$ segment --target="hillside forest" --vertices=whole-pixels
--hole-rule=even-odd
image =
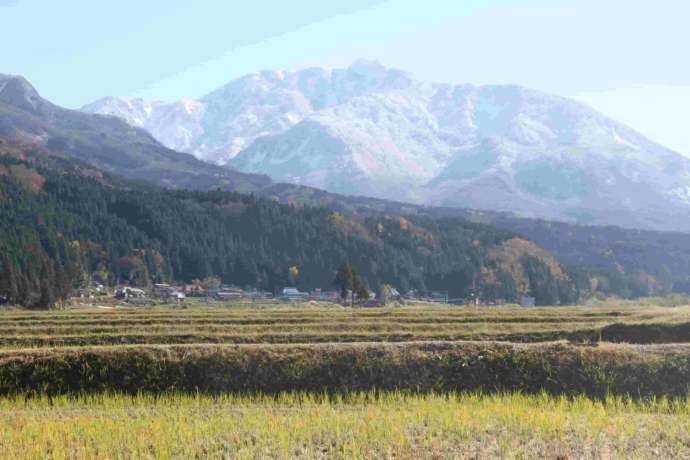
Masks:
[[[270,199],[232,192],[171,190],[121,179],[79,162],[45,154],[39,148],[3,143],[0,147],[0,294],[10,303],[45,309],[63,300],[76,289],[97,282],[109,285],[126,284],[141,286],[167,281],[189,282],[214,276],[226,283],[274,291],[288,284],[296,284],[301,290],[334,289],[335,274],[344,262],[356,268],[367,288],[375,291],[384,284],[405,292],[413,289],[420,293],[442,290],[455,299],[475,298],[513,302],[526,295],[535,297],[538,304],[566,304],[598,292],[617,295],[647,294],[636,277],[605,268],[561,263],[538,245],[510,231],[456,217],[340,214],[327,208],[282,204]]]

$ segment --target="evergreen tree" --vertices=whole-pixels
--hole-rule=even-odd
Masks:
[[[349,263],[344,263],[335,275],[334,284],[339,289],[341,297],[344,301],[346,299],[349,293],[351,297],[350,301],[350,305],[354,307],[355,297],[360,300],[368,299],[369,295],[367,284]]]
[[[348,291],[354,292],[354,273],[352,268],[349,263],[343,263],[340,268],[336,274],[333,284],[339,289],[341,299],[346,300],[348,295]]]
[[[6,298],[8,302],[13,304],[18,303],[19,297],[19,289],[15,265],[4,251],[0,256],[0,295]]]

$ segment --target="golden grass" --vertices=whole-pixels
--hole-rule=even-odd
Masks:
[[[158,396],[140,396],[102,395],[76,398],[0,399],[0,415],[4,421],[0,434],[0,450],[4,458],[27,459],[153,458],[160,459],[219,458],[348,458],[508,458],[690,458],[690,403],[664,399],[639,401],[617,398],[595,401],[582,397],[571,398],[520,394],[481,395],[477,394],[411,395],[396,393],[357,393],[341,396],[289,393],[276,396],[188,396],[173,394]]]

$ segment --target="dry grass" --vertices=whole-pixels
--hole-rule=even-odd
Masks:
[[[546,341],[564,339],[579,339],[596,340],[606,327],[616,324],[670,325],[690,322],[690,307],[669,308],[649,307],[602,308],[580,307],[538,308],[528,309],[512,307],[488,308],[417,306],[398,308],[353,309],[332,306],[315,306],[312,302],[301,305],[281,305],[259,308],[232,307],[214,308],[160,308],[79,309],[54,312],[7,311],[0,313],[0,347],[84,346],[129,343],[137,344],[214,343],[280,343],[414,341],[425,340],[473,340]]]
[[[0,432],[0,449],[4,458],[25,459],[153,458],[160,459],[225,458],[253,459],[260,458],[386,458],[547,459],[654,458],[690,458],[690,405],[686,402],[662,400],[634,401],[618,397],[596,402],[582,397],[572,398],[514,394],[489,395],[469,394],[420,395],[356,393],[337,397],[298,393],[288,393],[275,396],[189,396],[170,394],[157,397],[105,395],[92,397],[27,400],[21,399],[0,399],[3,428]]]

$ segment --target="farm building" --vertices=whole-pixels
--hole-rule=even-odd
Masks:
[[[536,303],[536,299],[534,297],[528,296],[522,296],[520,300],[520,305],[523,307],[534,307]]]
[[[115,298],[123,300],[138,299],[143,299],[147,296],[144,290],[127,286],[124,287],[118,287],[115,292]]]
[[[296,287],[286,287],[281,290],[280,297],[287,300],[299,300],[308,298],[309,294],[304,292],[300,292]]]

